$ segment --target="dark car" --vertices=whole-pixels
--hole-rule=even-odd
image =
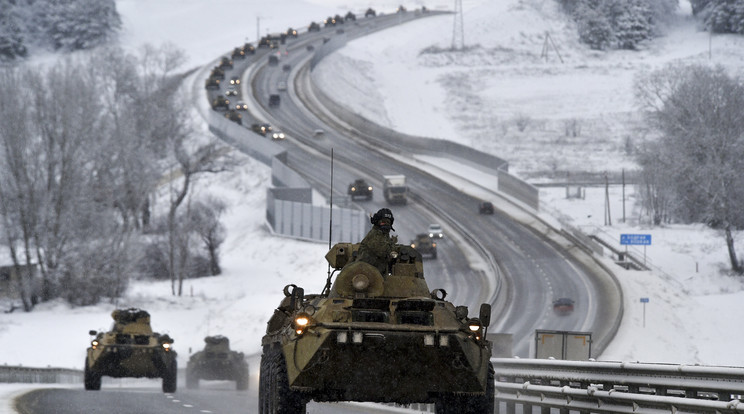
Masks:
[[[291,65],[289,64],[285,64],[282,66],[282,70],[286,72],[290,71],[291,69]]]
[[[268,64],[271,66],[277,66],[279,63],[279,57],[273,54],[268,56]]]
[[[239,85],[240,83],[240,77],[238,76],[233,76],[232,78],[231,76],[230,82],[229,80],[230,85]]]
[[[376,16],[376,12],[374,9],[370,8],[369,7],[365,13],[365,18],[370,17],[374,17]]]
[[[487,201],[484,201],[479,204],[479,214],[494,214],[494,207],[492,203]]]
[[[308,30],[309,32],[316,31],[320,31],[320,24],[319,24],[316,22],[311,22],[312,23],[308,26]]]
[[[567,298],[557,298],[553,303],[553,307],[554,313],[562,316],[567,315],[573,312],[574,308],[574,300]]]
[[[268,101],[269,107],[278,107],[280,104],[280,95],[276,94],[271,94],[269,97],[269,103]]]

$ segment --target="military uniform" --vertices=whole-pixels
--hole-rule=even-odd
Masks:
[[[390,258],[390,254],[394,249],[396,242],[394,238],[390,237],[389,231],[385,231],[377,226],[373,226],[362,241],[361,241],[357,260],[365,262],[375,266],[382,275],[386,276],[388,272],[388,265]]]

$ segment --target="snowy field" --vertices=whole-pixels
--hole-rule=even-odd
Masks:
[[[639,71],[676,61],[708,61],[708,35],[698,31],[684,14],[668,33],[639,52],[595,52],[578,45],[573,25],[558,13],[552,0],[463,0],[467,45],[480,45],[467,54],[420,53],[430,46],[447,47],[451,41],[452,16],[426,19],[355,41],[328,59],[314,76],[321,83],[335,79],[347,104],[378,122],[405,132],[454,140],[506,158],[521,177],[546,181],[562,170],[633,169],[632,153],[625,143],[641,139],[632,105],[632,79]],[[227,334],[234,348],[249,353],[258,352],[266,321],[282,296],[281,289],[286,283],[296,283],[309,292],[322,290],[326,274],[325,245],[273,237],[263,221],[270,168],[247,157],[239,169],[197,183],[196,194],[221,197],[230,207],[224,218],[228,234],[222,249],[223,276],[185,281],[183,297],[171,296],[169,282],[134,282],[120,302],[73,309],[61,302],[41,304],[31,313],[0,314],[0,364],[82,368],[89,329],[106,329],[111,325],[110,312],[116,307],[142,307],[151,312],[153,328],[173,336],[181,367],[185,365],[190,351],[202,348],[204,335]],[[621,223],[623,199],[618,187],[611,188],[612,227],[604,224],[604,189],[586,188],[586,199],[566,199],[563,187],[541,189],[542,218],[561,226],[564,222],[617,242],[620,233],[651,233],[654,244],[646,249],[647,260],[657,269],[651,272],[616,271],[625,295],[625,316],[619,334],[600,359],[744,366],[744,333],[737,322],[744,313],[744,278],[727,276],[727,256],[721,233],[699,226],[645,227],[641,222],[633,187],[626,188],[626,223]],[[117,3],[124,20],[121,43],[132,50],[145,43],[171,42],[184,49],[190,57],[188,67],[202,66],[247,40],[255,40],[257,16],[261,33],[303,26],[331,14],[364,11],[370,2],[358,0],[273,1],[193,0],[121,0]],[[739,37],[717,36],[712,39],[712,62],[741,70],[744,45]],[[556,42],[564,63],[552,52],[546,60],[539,58],[546,30]],[[566,138],[562,131],[571,119],[582,125],[580,137]],[[446,165],[449,172],[473,179],[468,166]],[[392,12],[400,2],[378,1],[374,8]],[[524,132],[518,131],[514,122],[519,115],[531,120]],[[430,9],[451,8],[451,1],[425,2]],[[0,395],[6,401],[16,388],[3,386]],[[54,338],[54,351],[49,353],[49,343],[39,338]],[[640,297],[649,298],[644,317]],[[403,3],[410,9],[420,7],[421,2]],[[737,234],[737,247],[744,243]]]

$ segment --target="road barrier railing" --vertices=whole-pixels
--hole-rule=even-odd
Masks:
[[[40,368],[16,366],[9,366],[0,366],[0,383],[58,383],[62,384],[77,383],[82,383],[83,379],[83,372],[79,370],[60,368]]]
[[[551,409],[559,409],[561,413],[577,412],[582,413],[669,413],[684,412],[707,413],[744,413],[744,402],[739,402],[744,394],[744,368],[711,366],[614,362],[495,358],[493,362],[496,374],[496,412],[516,413],[517,408],[521,408],[523,413],[532,413],[533,407],[541,407],[541,413],[549,413]]]

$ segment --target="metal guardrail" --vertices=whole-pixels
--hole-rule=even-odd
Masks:
[[[60,368],[40,368],[16,366],[9,366],[0,366],[0,383],[62,383],[66,384],[75,383],[82,383],[83,379],[83,372],[79,370]]]
[[[492,360],[496,374],[496,413],[516,413],[519,407],[523,413],[532,413],[533,407],[540,407],[542,413],[549,413],[551,409],[558,409],[562,413],[576,412],[583,413],[667,413],[684,412],[707,413],[744,413],[744,402],[739,401],[744,395],[744,367],[728,367],[640,363],[496,358]]]

